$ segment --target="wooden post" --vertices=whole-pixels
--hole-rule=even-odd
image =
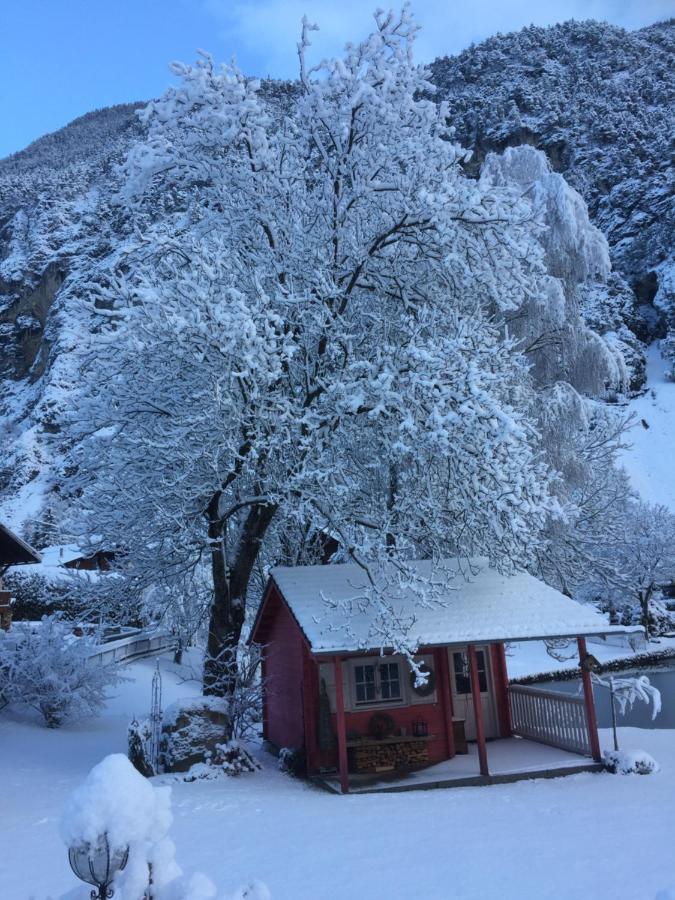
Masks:
[[[437,678],[437,690],[439,691],[445,729],[448,758],[455,757],[455,748],[452,701],[447,648],[441,647],[434,650],[435,663]]]
[[[593,759],[599,763],[602,759],[600,747],[592,684],[591,675],[590,671],[584,670],[584,660],[587,655],[586,641],[584,636],[579,636],[577,639],[585,704],[587,722],[591,752]]]
[[[500,736],[504,738],[512,736],[513,731],[511,717],[508,687],[508,676],[505,649],[503,643],[492,645],[492,660],[496,677],[495,682],[498,716],[500,728]]]
[[[346,742],[346,729],[344,703],[344,695],[342,673],[342,662],[339,657],[335,657],[334,662],[336,697],[336,718],[339,766],[341,790],[343,794],[349,793],[348,756]]]
[[[470,644],[468,648],[471,688],[475,719],[480,768],[481,775],[485,776],[489,775],[485,734],[480,693],[480,685],[478,671],[476,650],[474,645]]]

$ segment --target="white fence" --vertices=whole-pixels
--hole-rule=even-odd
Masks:
[[[584,698],[521,685],[512,685],[508,688],[513,732],[523,737],[584,755],[591,755],[591,751]]]
[[[114,662],[128,662],[145,656],[154,655],[174,648],[176,644],[176,638],[169,633],[157,630],[151,631],[140,631],[132,635],[102,644],[89,656],[92,661],[107,665]]]

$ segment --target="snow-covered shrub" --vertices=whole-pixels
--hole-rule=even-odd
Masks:
[[[278,761],[280,771],[296,776],[300,776],[306,774],[306,759],[304,750],[285,747],[279,750]]]
[[[65,576],[61,581],[53,582],[37,574],[9,573],[4,579],[4,585],[11,593],[13,597],[13,620],[38,620],[44,615],[50,615],[61,612],[65,615],[79,617],[82,612],[80,605],[75,603],[71,595],[70,584],[72,580]]]
[[[128,757],[133,766],[142,776],[149,777],[158,774],[155,770],[150,749],[150,744],[152,736],[152,729],[150,719],[134,720],[129,724],[127,733],[128,741]]]
[[[612,677],[605,679],[594,675],[594,682],[613,691],[614,698],[621,714],[624,715],[627,709],[631,709],[636,701],[640,701],[652,706],[652,721],[658,716],[661,710],[661,692],[652,684],[646,675],[635,677]]]
[[[260,769],[260,765],[243,745],[234,740],[223,744],[217,744],[212,752],[207,751],[204,755],[206,762],[193,764],[186,773],[175,775],[177,779],[187,782],[216,779],[224,775],[231,776],[237,776],[246,772],[254,772]]]
[[[107,688],[122,680],[117,666],[104,666],[89,660],[95,645],[95,638],[87,636],[75,637],[71,626],[56,616],[44,616],[40,622],[15,626],[9,633],[0,632],[0,704],[24,704],[39,710],[48,727],[55,728],[67,721],[98,714],[105,702]]]
[[[260,671],[263,648],[257,645],[245,645],[234,648],[224,648],[218,656],[217,665],[210,666],[211,670],[217,673],[223,684],[214,681],[215,693],[223,695],[227,697],[232,737],[246,739],[258,733],[262,715],[262,701],[263,683]]]
[[[620,751],[605,751],[603,755],[603,762],[606,770],[614,774],[649,774],[660,771],[658,763],[645,751]]]

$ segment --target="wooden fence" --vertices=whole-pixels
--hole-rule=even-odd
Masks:
[[[176,644],[176,637],[159,630],[141,631],[134,634],[101,644],[94,651],[89,658],[93,662],[106,665],[116,662],[128,662],[146,656],[154,655],[174,648]]]
[[[582,697],[520,685],[510,685],[509,690],[510,705],[513,733],[525,738],[584,755],[591,755],[591,751],[584,699]]]

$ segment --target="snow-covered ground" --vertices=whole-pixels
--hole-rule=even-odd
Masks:
[[[675,383],[665,379],[667,365],[661,355],[656,341],[647,351],[647,390],[643,395],[630,403],[629,409],[635,416],[635,425],[627,436],[632,448],[623,452],[621,461],[629,474],[633,485],[645,501],[662,504],[675,511],[675,461],[673,456],[675,448]]]
[[[644,777],[589,774],[495,786],[381,795],[332,796],[279,773],[273,759],[262,753],[263,771],[237,779],[173,785],[174,836],[178,861],[186,873],[202,870],[216,882],[224,897],[255,877],[267,884],[274,900],[338,900],[342,898],[461,898],[467,900],[589,897],[604,900],[673,900],[667,892],[675,887],[675,860],[672,853],[672,799],[675,795],[675,731],[621,729],[623,747],[645,749],[661,763],[661,773]],[[94,764],[108,753],[124,750],[128,717],[148,711],[153,663],[145,660],[126,669],[135,680],[120,687],[105,716],[55,731],[5,713],[0,719],[0,896],[5,900],[42,900],[58,896],[76,884],[58,835],[58,821],[66,798]],[[179,684],[170,664],[164,660],[164,704],[197,691],[196,684]]]

